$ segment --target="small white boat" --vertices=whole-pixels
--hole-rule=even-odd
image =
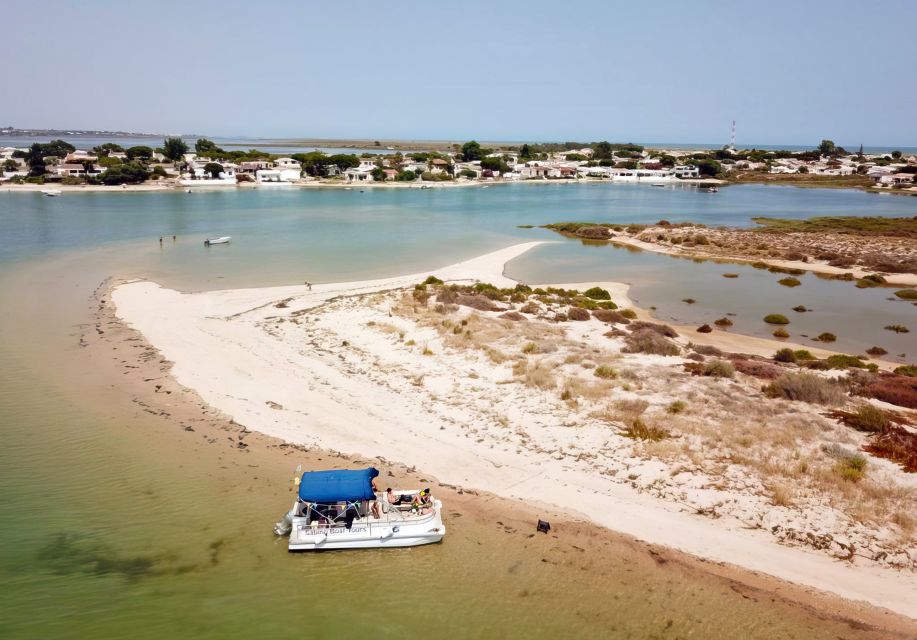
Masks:
[[[217,244],[226,244],[230,242],[231,238],[230,236],[225,236],[212,239],[209,238],[205,239],[204,244],[206,246]]]
[[[708,193],[718,193],[718,188],[715,186],[711,186],[713,187],[709,187],[707,190]]]
[[[47,196],[48,197],[56,197],[61,195],[63,191],[54,189],[50,189],[48,190],[44,190],[42,191],[43,195]]]
[[[341,470],[306,472],[296,478],[297,498],[292,507],[273,528],[276,535],[289,535],[288,551],[305,551],[416,546],[440,542],[443,538],[446,530],[441,518],[442,502],[432,498],[429,489],[391,492],[399,497],[394,503],[375,493],[372,482],[379,472],[372,467],[361,470]],[[377,502],[375,514],[373,507],[373,500]]]

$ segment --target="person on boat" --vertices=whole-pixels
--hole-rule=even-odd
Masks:
[[[378,498],[378,489],[377,484],[375,478],[372,478],[371,482],[371,486],[373,491],[374,497],[368,504],[369,510],[374,518],[379,519],[381,518],[381,509]]]
[[[432,506],[432,500],[430,490],[431,489],[427,488],[414,495],[412,502],[412,510],[416,509],[419,513],[423,514],[425,509]]]

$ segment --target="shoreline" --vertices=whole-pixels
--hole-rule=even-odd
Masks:
[[[414,286],[430,272],[373,281],[317,285],[310,292],[302,285],[183,294],[141,280],[116,287],[112,297],[122,321],[136,329],[172,363],[171,374],[179,384],[196,390],[203,400],[247,427],[291,442],[385,458],[411,464],[420,463],[443,482],[458,486],[472,486],[515,500],[538,500],[563,506],[566,513],[590,514],[589,520],[604,527],[717,562],[724,562],[877,605],[917,619],[917,578],[875,568],[846,566],[807,550],[778,545],[762,533],[745,531],[735,523],[718,525],[580,472],[564,470],[562,461],[549,469],[504,454],[475,452],[447,434],[426,434],[422,416],[404,415],[397,426],[416,436],[405,443],[387,429],[385,397],[374,395],[345,407],[323,389],[297,390],[321,419],[308,430],[294,428],[286,423],[290,412],[265,410],[258,401],[229,396],[225,389],[237,388],[241,381],[225,368],[243,370],[245,380],[268,378],[288,366],[310,370],[317,376],[340,382],[346,392],[345,373],[329,370],[327,362],[286,352],[279,342],[256,327],[257,321],[273,317],[279,300],[294,313],[305,314],[331,300]],[[502,287],[516,284],[502,274],[504,263],[539,243],[526,243],[431,272],[443,280],[482,280]],[[269,393],[271,403],[293,405],[298,400],[285,396],[281,379],[250,387],[245,396]],[[212,357],[218,345],[223,356],[201,366],[201,358]],[[352,426],[368,419],[374,428],[354,431]]]
[[[349,183],[332,181],[302,181],[286,183],[241,183],[222,185],[203,185],[199,186],[168,183],[160,184],[152,183],[117,185],[112,186],[100,185],[65,185],[49,183],[43,185],[33,184],[0,184],[0,192],[15,193],[40,193],[47,190],[58,190],[64,193],[117,193],[140,192],[187,192],[245,190],[265,189],[271,191],[279,189],[284,190],[303,188],[307,189],[324,188],[348,190],[397,189],[417,189],[487,188],[492,186],[522,184],[559,185],[582,184],[650,185],[651,181],[618,181],[587,178],[573,180],[553,179],[509,180],[499,180],[485,181],[479,180],[428,182],[390,182]],[[716,184],[721,185],[727,182],[709,177],[708,179],[683,179],[667,182],[665,186],[690,185],[699,186]]]
[[[608,238],[608,242],[661,254],[688,259],[704,259],[726,264],[751,264],[758,262],[774,267],[831,275],[853,274],[853,278],[860,279],[875,271],[858,267],[841,268],[819,263],[807,262],[796,260],[782,260],[764,257],[745,258],[719,255],[697,250],[686,251],[682,249],[677,250],[654,243],[642,241],[634,237],[617,235],[613,238]],[[917,286],[917,274],[899,273],[892,273],[885,276],[888,283],[892,285]]]
[[[532,528],[538,518],[549,518],[558,532],[533,549],[548,571],[576,571],[578,582],[585,575],[605,575],[604,559],[610,556],[654,567],[654,573],[674,572],[674,578],[718,586],[742,600],[768,602],[769,606],[814,616],[816,620],[839,624],[856,635],[878,633],[882,637],[907,638],[917,629],[914,619],[874,605],[856,602],[764,574],[723,563],[717,563],[663,547],[659,547],[606,528],[552,510],[548,511],[497,496],[447,485],[416,469],[383,459],[356,457],[327,449],[309,448],[249,430],[218,410],[214,411],[194,390],[181,385],[172,374],[173,363],[165,359],[143,335],[118,317],[115,306],[107,302],[120,282],[111,281],[100,286],[92,300],[95,328],[105,327],[104,334],[88,328],[81,337],[98,366],[101,377],[118,381],[118,388],[155,421],[160,421],[167,437],[166,451],[179,443],[193,455],[196,449],[213,450],[222,465],[230,464],[234,475],[246,478],[258,469],[284,468],[275,474],[281,478],[287,474],[286,467],[305,462],[307,468],[323,469],[349,463],[355,466],[381,465],[393,473],[395,480],[408,484],[431,483],[451,512],[449,519],[453,537],[473,521],[480,532],[512,552],[517,546],[529,553],[528,535],[521,533]],[[568,566],[567,553],[597,555],[586,567]],[[139,359],[129,359],[127,349],[144,355]],[[520,533],[506,536],[507,526],[519,529]]]

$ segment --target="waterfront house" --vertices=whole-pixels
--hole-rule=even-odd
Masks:
[[[435,158],[430,161],[431,168],[430,169],[431,173],[435,174],[439,174],[445,172],[450,163],[443,159],[439,158]]]
[[[298,180],[302,174],[302,167],[301,163],[292,158],[285,157],[274,160],[274,169],[280,173],[281,180],[287,182],[292,182]]]
[[[677,178],[684,179],[694,179],[700,177],[699,169],[694,165],[677,165],[673,167],[672,171]]]
[[[87,162],[94,162],[98,160],[98,156],[91,154],[85,150],[75,150],[75,151],[68,153],[62,162],[69,164]]]
[[[58,164],[55,168],[55,172],[58,177],[76,177],[99,176],[105,169],[97,165],[91,165],[87,168],[85,165],[76,163],[65,163]]]
[[[344,172],[345,179],[349,182],[372,182],[373,180],[372,171],[376,168],[374,164],[371,165],[371,168],[363,166],[361,162],[361,166],[349,169]]]

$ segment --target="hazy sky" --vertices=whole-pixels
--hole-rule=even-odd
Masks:
[[[76,1],[6,2],[0,14],[0,126],[113,129],[161,133],[179,132],[221,135],[516,140],[597,140],[657,142],[728,142],[731,119],[738,120],[738,144],[816,144],[825,136],[843,144],[917,146],[917,34],[917,2],[909,0],[874,2],[840,0],[538,1],[378,2],[234,1]]]

